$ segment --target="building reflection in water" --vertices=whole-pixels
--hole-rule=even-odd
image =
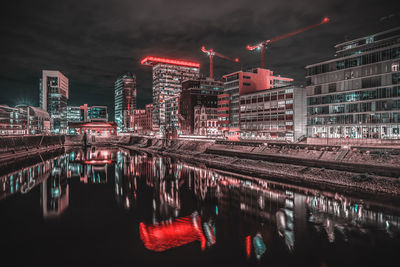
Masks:
[[[244,224],[236,229],[234,234],[242,236],[244,253],[249,259],[252,255],[259,260],[268,252],[268,247],[279,238],[290,254],[307,242],[307,224],[311,224],[317,232],[324,231],[329,242],[334,242],[338,233],[345,242],[352,237],[348,233],[356,231],[359,235],[367,232],[363,226],[385,228],[388,234],[398,233],[400,228],[399,217],[385,214],[377,209],[368,208],[359,200],[327,192],[242,176],[197,166],[153,155],[139,154],[130,154],[126,152],[118,152],[116,174],[116,191],[126,199],[123,203],[133,204],[137,194],[143,189],[137,184],[141,179],[145,181],[145,186],[152,189],[152,205],[153,213],[151,222],[142,222],[140,226],[141,238],[146,248],[155,251],[161,251],[193,242],[197,240],[201,241],[200,235],[205,237],[205,246],[202,242],[201,248],[212,247],[218,240],[217,229],[229,223],[230,218],[244,220]],[[183,196],[188,191],[197,198],[191,205],[192,211],[184,208]],[[201,227],[197,228],[192,225],[189,213],[198,214]],[[276,233],[276,237],[270,233]]]
[[[58,217],[69,207],[69,184],[68,179],[74,177],[80,177],[80,181],[86,183],[107,183],[108,171],[108,166],[116,162],[117,149],[99,149],[93,148],[89,150],[78,149],[44,161],[42,156],[39,157],[39,162],[7,174],[0,177],[0,200],[17,193],[26,194],[40,184],[40,201],[42,208],[44,218],[53,218]]]
[[[107,183],[108,175],[108,166],[116,162],[116,158],[118,149],[100,148],[93,147],[86,150],[81,150],[71,151],[69,154],[69,160],[68,177],[75,176],[79,176],[81,182],[86,183]]]
[[[363,236],[374,237],[370,232],[376,229],[391,238],[398,237],[400,232],[400,218],[387,212],[380,204],[371,200],[361,200],[334,193],[297,186],[284,184],[211,169],[155,155],[139,154],[123,150],[94,148],[86,151],[75,150],[4,175],[0,177],[0,199],[19,193],[28,193],[40,184],[43,218],[53,218],[64,214],[69,205],[70,178],[79,178],[82,183],[92,184],[112,184],[115,200],[123,209],[137,215],[140,223],[138,228],[141,241],[147,249],[159,252],[186,245],[198,246],[201,251],[215,248],[218,242],[225,244],[237,240],[232,246],[239,246],[245,258],[261,260],[278,246],[290,253],[307,248],[310,235],[316,236],[329,243],[342,242],[350,242]],[[109,178],[111,172],[114,164],[114,180]]]
[[[67,160],[67,156],[63,156],[52,161],[51,162],[51,167],[50,176],[42,182],[40,186],[41,192],[41,199],[43,214],[43,218],[54,218],[60,216],[67,208],[69,204],[69,187],[66,174],[68,161]]]

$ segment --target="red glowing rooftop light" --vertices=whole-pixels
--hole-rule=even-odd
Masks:
[[[159,63],[163,63],[168,64],[181,66],[190,67],[200,68],[200,63],[196,62],[187,61],[181,60],[171,59],[163,58],[148,56],[141,60],[141,64],[144,65],[149,65],[153,66]]]
[[[322,22],[322,23],[326,23],[329,22],[330,19],[327,17],[325,17]]]

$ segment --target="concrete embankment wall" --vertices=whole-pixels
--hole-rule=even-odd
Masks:
[[[24,151],[42,148],[43,147],[62,146],[65,141],[65,136],[61,135],[50,136],[42,135],[34,135],[30,136],[10,136],[0,137],[0,154],[12,152],[14,153],[20,151]]]
[[[4,136],[0,137],[0,159],[1,163],[5,163],[21,158],[31,156],[35,154],[54,150],[62,148],[64,145],[65,140],[65,136],[61,135],[33,135],[31,136]]]
[[[329,169],[362,173],[368,173],[385,176],[394,177],[400,177],[400,148],[358,147],[349,147],[316,145],[298,144],[274,143],[252,142],[214,141],[204,141],[170,140],[166,141],[141,137],[131,137],[129,144],[130,146],[150,149],[156,151],[164,151],[185,154],[206,154],[247,159],[262,160],[270,162]]]
[[[129,143],[130,137],[131,136],[106,136],[108,137],[102,136],[88,136],[87,139],[87,143],[88,145],[97,146],[111,146],[121,144],[125,144]],[[68,146],[81,146],[84,144],[83,137],[82,135],[68,135],[66,136],[65,145]]]

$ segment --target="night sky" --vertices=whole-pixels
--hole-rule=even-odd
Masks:
[[[267,51],[266,62],[267,68],[282,76],[294,78],[297,84],[304,84],[305,65],[332,58],[335,44],[391,28],[400,25],[400,11],[396,1],[374,1],[348,0],[324,1],[320,0],[280,1],[254,0],[250,1],[228,0],[197,1],[153,0],[138,1],[130,0],[68,0],[60,1],[26,0],[4,0],[0,9],[0,104],[14,105],[24,103],[38,106],[39,102],[39,80],[42,69],[59,70],[70,79],[70,104],[108,105],[112,114],[114,103],[113,81],[123,72],[130,71],[137,75],[138,108],[151,102],[151,67],[140,66],[140,59],[148,55],[160,56],[200,61],[202,74],[208,75],[208,58],[199,50],[202,44],[228,56],[240,58],[243,69],[259,66],[259,53],[247,51],[244,47],[318,22],[326,15],[331,19],[330,23],[272,44]],[[241,66],[216,58],[214,72],[217,77],[238,70]]]

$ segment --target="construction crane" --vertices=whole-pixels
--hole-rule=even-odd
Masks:
[[[202,45],[201,50],[201,51],[208,55],[209,57],[210,64],[209,75],[210,78],[213,78],[213,57],[216,56],[217,56],[224,59],[234,62],[239,62],[239,59],[237,58],[234,59],[221,54],[217,52],[216,52],[212,49],[207,50],[204,45],[203,47]]]
[[[331,20],[327,17],[325,17],[322,21],[317,23],[300,29],[280,36],[275,37],[271,39],[263,41],[255,45],[251,46],[252,45],[248,45],[245,47],[249,50],[256,50],[254,49],[260,50],[261,48],[261,68],[265,68],[265,51],[268,45],[272,43],[303,32],[327,23]]]

